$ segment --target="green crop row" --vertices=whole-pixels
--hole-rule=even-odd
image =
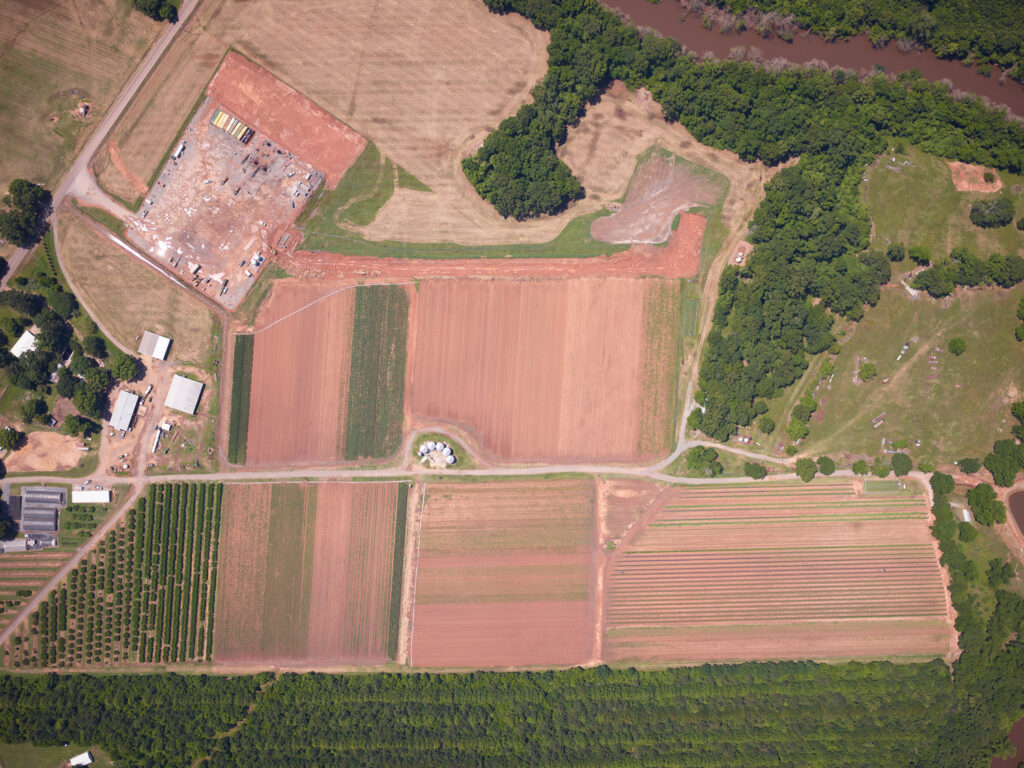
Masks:
[[[356,293],[352,339],[352,348],[346,423],[343,455],[346,460],[386,456],[395,452],[399,447],[402,425],[409,299],[404,287],[392,285],[361,286]]]
[[[253,334],[240,334],[235,337],[233,361],[231,403],[229,425],[228,459],[231,463],[244,464],[246,456],[253,358],[254,338]]]
[[[399,485],[396,506],[396,515],[390,600],[389,605],[389,615],[387,635],[387,652],[389,657],[393,659],[397,656],[401,613],[401,600],[407,518],[407,509],[409,485],[404,483]]]
[[[218,530],[223,487],[219,484],[177,483],[151,486],[136,508],[91,551],[16,633],[7,648],[6,665],[15,668],[57,668],[101,665],[198,662],[209,660],[212,645],[202,639],[211,637]]]

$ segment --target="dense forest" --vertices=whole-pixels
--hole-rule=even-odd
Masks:
[[[906,139],[937,155],[1018,171],[1024,168],[1024,128],[973,98],[954,100],[945,85],[928,83],[916,74],[862,79],[845,72],[796,67],[775,74],[748,62],[700,61],[681,53],[677,42],[651,34],[643,35],[594,0],[485,0],[493,12],[519,12],[551,35],[548,73],[533,90],[533,99],[488,136],[479,152],[463,162],[469,180],[502,214],[519,218],[558,211],[583,192],[569,182],[571,172],[554,153],[567,131],[615,79],[649,88],[669,120],[682,123],[704,144],[737,152],[743,159],[775,164],[800,156],[800,162],[779,172],[768,185],[765,199],[755,214],[749,239],[757,245],[747,265],[726,268],[699,374],[702,408],[694,411],[689,426],[723,442],[768,409],[765,401],[795,382],[807,367],[807,356],[831,347],[832,312],[856,320],[879,298],[879,287],[890,277],[886,256],[865,251],[871,226],[857,191],[864,169],[894,136]]]
[[[988,65],[997,64],[1005,70],[1013,68],[1012,76],[1024,82],[1024,14],[1018,0],[864,0],[854,3],[842,0],[716,0],[716,4],[740,16],[752,10],[789,16],[798,24],[829,39],[868,33],[874,45],[883,45],[895,40],[904,49],[907,42],[923,45],[943,58],[968,59],[981,62],[983,74],[991,71]],[[763,16],[754,26],[769,34],[774,20]]]

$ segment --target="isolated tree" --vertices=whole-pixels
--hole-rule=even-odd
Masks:
[[[860,459],[855,462],[852,466],[852,471],[857,475],[866,475],[870,473],[870,468],[866,460]]]
[[[818,470],[823,475],[828,476],[833,474],[835,470],[835,463],[830,457],[826,456],[818,457],[817,464]]]
[[[960,541],[967,543],[973,541],[978,537],[978,533],[975,527],[971,523],[965,522],[960,522],[958,529],[958,537]]]
[[[24,433],[8,426],[0,429],[0,449],[12,451],[17,449],[22,443],[25,437]]]
[[[862,365],[859,371],[859,378],[864,381],[869,381],[876,377],[878,373],[877,368],[873,363],[867,362]]]
[[[109,368],[116,379],[123,382],[130,382],[138,378],[140,370],[140,362],[137,358],[119,351],[115,351],[110,360]]]
[[[1014,215],[1014,208],[1012,200],[1009,196],[1004,195],[994,199],[978,200],[971,207],[969,216],[972,223],[983,228],[993,228],[1005,226],[1012,222]]]
[[[1022,217],[1017,219],[1016,224],[1016,228],[1019,230],[1024,231],[1024,217]]]
[[[786,429],[786,433],[795,443],[806,437],[809,433],[809,429],[806,423],[794,416],[790,421]]]
[[[951,475],[940,472],[935,472],[930,477],[929,482],[935,494],[940,495],[949,495],[954,491],[955,487],[954,479]]]
[[[917,264],[921,266],[929,266],[931,258],[929,250],[923,246],[911,246],[907,252],[908,257]]]
[[[753,462],[744,462],[744,471],[745,475],[754,479],[759,480],[766,477],[768,473],[766,468],[761,464]]]
[[[687,431],[694,432],[702,431],[703,423],[703,417],[704,413],[702,409],[698,408],[694,408],[687,418],[686,425]]]
[[[967,492],[967,501],[977,522],[982,525],[990,526],[994,523],[1004,523],[1006,519],[1006,507],[998,499],[992,486],[986,483],[982,483]]]
[[[767,435],[773,433],[776,427],[774,419],[766,414],[760,417],[757,422],[757,427],[762,433]]]
[[[21,405],[21,416],[24,424],[30,424],[38,418],[47,413],[47,409],[45,401],[41,398],[32,398]]]
[[[715,449],[703,446],[697,446],[686,452],[686,468],[690,473],[711,477],[720,476],[724,470],[722,464],[717,460],[718,454]]]
[[[877,457],[871,468],[871,473],[880,478],[885,478],[890,474],[891,468],[889,464],[881,457]]]
[[[907,254],[905,246],[901,243],[892,243],[887,249],[886,254],[891,262],[903,262],[906,258]]]
[[[796,473],[803,482],[808,483],[814,478],[817,470],[817,466],[813,460],[808,458],[802,458],[797,460],[796,465]]]
[[[948,346],[950,353],[959,357],[966,349],[966,341],[960,337],[955,337],[950,339]]]
[[[978,472],[982,466],[981,462],[978,458],[966,457],[960,459],[957,463],[961,471],[966,474],[972,474]]]
[[[911,459],[906,453],[897,453],[892,456],[891,464],[893,472],[897,477],[902,477],[907,475],[913,468],[913,464]]]

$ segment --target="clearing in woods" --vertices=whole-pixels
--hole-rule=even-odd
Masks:
[[[802,484],[793,482],[707,488],[677,488],[624,540],[610,557],[605,576],[605,658],[611,661],[702,662],[811,658],[822,660],[945,656],[957,650],[936,543],[930,534],[928,505],[923,493],[860,493],[851,479]]]
[[[449,422],[469,432],[486,453],[510,460],[601,460],[625,462],[662,455],[673,443],[677,382],[680,311],[679,281],[589,278],[576,280],[498,281],[463,280],[423,281],[416,299],[417,340],[411,353],[410,410],[424,422]]]
[[[204,368],[208,366],[214,349],[211,340],[215,327],[213,313],[183,287],[175,284],[71,216],[63,214],[57,217],[61,257],[69,278],[94,313],[98,322],[113,334],[117,342],[134,352],[144,330],[148,330],[173,338],[171,357],[177,361],[192,363]]]
[[[215,660],[218,664],[342,665],[384,663],[394,655],[397,644],[400,596],[394,586],[401,583],[408,485],[396,483],[275,484],[228,485],[222,527]]]
[[[593,637],[593,482],[589,477],[562,480],[546,479],[478,484],[442,483],[427,485],[415,587],[415,603],[410,652],[410,666],[471,668],[517,666],[557,666],[583,663],[591,656]]]

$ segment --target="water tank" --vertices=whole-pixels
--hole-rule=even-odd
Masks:
[[[447,456],[451,456],[452,454],[452,450],[451,448],[446,446],[442,451],[443,455]]]
[[[446,448],[446,444],[443,442],[438,442],[436,445],[436,449],[442,451]]]
[[[428,451],[431,451],[435,449],[437,444],[433,441],[427,441],[426,444]]]
[[[450,454],[446,456],[445,460],[448,465],[453,465],[456,461],[456,459],[454,455]]]

